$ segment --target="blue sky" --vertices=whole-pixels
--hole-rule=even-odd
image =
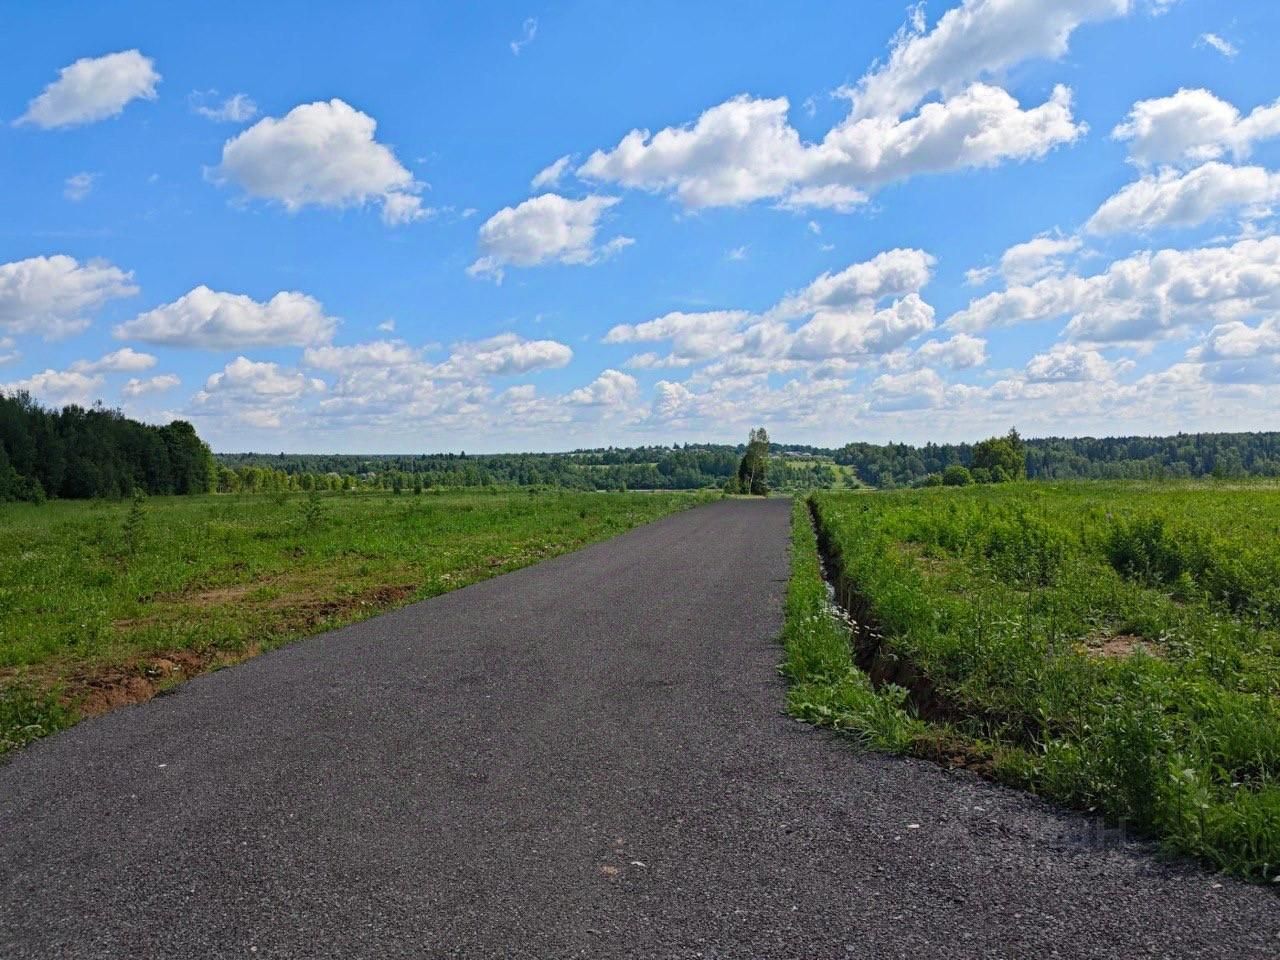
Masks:
[[[9,4],[0,11],[0,192],[0,390],[28,389],[47,404],[103,402],[146,420],[190,419],[218,450],[387,451],[558,449],[601,444],[740,440],[755,423],[792,442],[971,440],[1015,425],[1030,435],[1276,428],[1280,397],[1280,243],[1273,209],[1280,198],[1280,77],[1265,39],[1280,30],[1280,8],[1260,0],[976,0],[924,3],[806,3],[314,4]]]

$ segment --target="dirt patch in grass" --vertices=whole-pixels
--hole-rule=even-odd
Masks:
[[[23,673],[23,680],[43,689],[57,692],[57,700],[83,717],[97,716],[123,706],[142,703],[178,684],[208,671],[240,663],[261,653],[265,644],[256,640],[234,648],[187,648],[134,656],[114,662],[88,665],[70,674],[40,670]],[[264,580],[250,583],[170,595],[159,601],[167,607],[216,607],[236,603],[258,612],[273,638],[304,634],[323,625],[363,618],[402,604],[418,590],[410,584],[380,586],[342,596],[317,596],[320,585],[255,602],[250,594],[264,586]],[[140,618],[116,621],[113,626],[123,632],[157,623],[164,618],[159,611]],[[19,671],[1,671],[0,684],[16,679]]]
[[[177,592],[158,594],[151,598],[148,606],[166,608],[179,606],[203,609],[224,606],[242,601],[255,591],[269,585],[270,579],[201,589],[188,588]],[[161,621],[163,617],[157,612],[150,612],[140,617],[112,620],[112,626],[118,630],[124,632],[152,625]]]
[[[255,590],[267,585],[267,581],[252,582],[209,588],[193,592],[184,592],[165,598],[169,601],[202,608],[207,607],[220,606],[239,601]]]
[[[415,584],[383,586],[340,597],[320,597],[295,594],[279,596],[262,605],[277,615],[283,628],[293,630],[303,630],[338,619],[348,619],[363,613],[375,613],[404,603],[418,590]]]
[[[1142,637],[1131,634],[1117,634],[1115,635],[1096,635],[1088,637],[1080,646],[1081,652],[1090,657],[1104,659],[1125,659],[1140,651],[1149,656],[1159,658],[1163,653],[1158,645]]]
[[[990,752],[955,732],[944,728],[932,727],[923,734],[914,738],[911,744],[911,753],[917,757],[937,763],[950,769],[964,769],[988,780],[997,781],[997,772],[994,758]]]
[[[259,580],[208,587],[192,584],[179,590],[154,594],[145,599],[148,604],[165,606],[180,605],[199,608],[215,607],[240,601],[255,591],[272,584],[275,578],[268,577]],[[142,622],[147,618],[138,618],[138,621],[122,620],[118,623]]]
[[[245,583],[157,595],[141,616],[114,620],[112,625],[118,633],[124,634],[174,620],[189,617],[192,609],[213,611],[234,606],[243,614],[256,617],[275,633],[286,631],[300,632],[334,620],[356,618],[363,612],[376,612],[405,603],[419,588],[412,584],[390,585],[369,588],[348,594],[334,595],[331,581],[320,583],[292,583],[279,577],[269,577]]]
[[[65,678],[61,700],[84,717],[101,715],[118,707],[146,702],[169,687],[219,666],[230,665],[256,655],[260,650],[255,646],[236,651],[212,651],[178,650],[130,659],[123,662],[90,669]]]

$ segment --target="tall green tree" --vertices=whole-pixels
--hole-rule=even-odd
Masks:
[[[770,442],[766,429],[761,427],[751,431],[746,451],[738,466],[738,484],[741,492],[756,495],[768,495],[768,462],[770,447]]]
[[[993,480],[1011,480],[1024,479],[1026,475],[1026,452],[1020,436],[1014,428],[1005,437],[994,437],[980,442],[974,446],[971,465],[974,470],[986,470]]]

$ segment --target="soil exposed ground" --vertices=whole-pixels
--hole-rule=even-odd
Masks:
[[[725,501],[671,516],[607,542],[261,656],[35,744],[0,767],[0,957],[21,957],[963,957],[1274,956],[1280,948],[1280,904],[1274,893],[1154,859],[1149,850],[1023,795],[928,764],[868,754],[784,717],[777,638],[788,566],[789,503]]]

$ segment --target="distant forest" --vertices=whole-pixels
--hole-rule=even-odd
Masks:
[[[149,494],[209,493],[213,488],[217,468],[208,446],[199,438],[191,424],[177,420],[165,426],[147,425],[127,418],[115,410],[69,406],[56,411],[43,408],[24,392],[11,395],[0,394],[0,500],[42,501],[48,497],[68,498],[123,497],[140,490]]]
[[[735,474],[747,445],[700,444],[584,449],[564,453],[383,455],[213,454],[188,422],[175,421],[165,426],[142,424],[106,407],[47,409],[22,393],[0,396],[0,501],[127,496],[138,490],[153,494],[376,488],[396,491],[500,485],[551,486],[588,490],[723,488]],[[1123,479],[1280,477],[1280,432],[1259,433],[1181,434],[1168,437],[1025,439],[1026,471],[1030,479]],[[768,484],[775,491],[868,486],[887,488],[926,484],[954,465],[972,467],[975,444],[853,444],[832,448],[774,443],[768,467]]]
[[[466,486],[500,484],[546,484],[582,489],[691,489],[722,486],[735,472],[746,445],[683,444],[670,447],[599,448],[552,454],[308,455],[220,454],[220,484],[234,485],[245,467],[264,472],[254,480],[265,483],[267,474],[349,476],[381,486]],[[1049,438],[1024,440],[1028,479],[1122,479],[1280,477],[1280,432],[1221,434],[1181,434],[1169,437]],[[773,443],[768,480],[774,491],[863,485],[887,488],[918,485],[952,465],[972,466],[975,444],[850,444],[835,448]]]
[[[1235,478],[1248,476],[1280,477],[1280,433],[1274,432],[1181,434],[1166,437],[1056,438],[1024,439],[1028,479],[1152,479],[1204,477]],[[954,464],[971,466],[974,444],[879,445],[852,443],[838,449],[794,448],[832,457],[836,463],[853,465],[864,484],[883,487],[911,485]]]
[[[382,455],[219,454],[219,489],[274,489],[286,478],[300,476],[346,478],[391,489],[501,485],[554,486],[585,490],[664,489],[693,489],[722,485],[729,476],[735,475],[745,446],[726,445],[690,445],[674,447],[643,447],[566,453]]]

